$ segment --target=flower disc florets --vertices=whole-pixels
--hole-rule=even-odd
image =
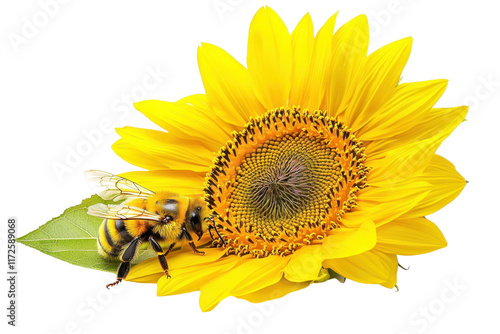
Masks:
[[[356,192],[365,187],[368,169],[363,163],[365,158],[363,145],[344,124],[327,116],[323,111],[310,112],[306,110],[277,108],[249,121],[241,132],[233,132],[233,139],[221,148],[206,179],[205,188],[205,197],[209,207],[213,211],[215,223],[228,249],[228,253],[241,255],[250,254],[255,257],[264,257],[272,254],[289,255],[305,244],[319,243],[335,228],[339,226],[342,215],[356,206]]]

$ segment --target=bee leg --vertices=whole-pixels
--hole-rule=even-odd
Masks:
[[[198,250],[195,245],[194,242],[190,241],[192,242],[189,242],[190,247],[192,248],[195,254],[201,255],[205,255],[205,252],[201,251]]]
[[[141,237],[136,237],[130,242],[123,252],[121,256],[122,261],[118,268],[116,281],[105,286],[109,289],[112,286],[116,285],[126,278],[129,272],[131,267],[130,262],[134,258],[137,251],[138,246],[141,241]]]
[[[169,247],[169,248],[165,253],[162,248],[156,240],[152,237],[151,238],[150,236],[149,241],[153,249],[157,254],[158,255],[158,259],[167,278],[171,277],[168,272],[168,264],[166,258],[166,257],[173,247],[174,247],[175,243],[172,243]]]
[[[105,287],[109,289],[112,286],[114,286],[121,282],[124,278],[125,279],[130,269],[130,262],[121,262],[121,263],[118,268],[117,279],[115,282],[105,285],[107,286]]]
[[[182,231],[181,236],[187,239],[191,248],[193,249],[194,253],[199,255],[203,255],[206,253],[198,250],[197,249],[190,234],[185,227],[186,226],[182,226]]]

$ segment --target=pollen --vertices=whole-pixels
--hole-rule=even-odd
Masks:
[[[254,257],[264,257],[270,255],[290,255],[303,245],[318,244],[341,223],[342,215],[356,207],[356,193],[367,186],[366,179],[369,169],[363,164],[366,158],[363,145],[347,127],[337,120],[329,118],[324,111],[311,112],[295,107],[290,109],[281,107],[250,120],[241,131],[233,133],[233,139],[220,149],[206,178],[205,187],[205,199],[213,214],[215,225],[224,241],[214,240],[215,245],[227,248],[229,254],[245,255],[250,254]]]

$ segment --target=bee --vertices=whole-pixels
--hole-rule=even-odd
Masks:
[[[125,200],[121,204],[115,205],[96,204],[88,207],[88,215],[104,218],[100,226],[97,239],[97,250],[105,258],[121,261],[117,271],[116,281],[107,285],[108,288],[117,284],[126,278],[131,266],[131,262],[136,255],[140,245],[146,242],[157,253],[158,259],[167,278],[170,278],[166,257],[176,243],[186,240],[196,255],[206,254],[196,248],[191,233],[197,235],[199,241],[208,228],[211,237],[211,228],[215,228],[208,222],[212,222],[209,209],[204,203],[203,197],[187,197],[167,191],[154,192],[139,185],[125,178],[102,171],[90,170],[85,175],[89,184],[99,190],[99,195],[102,199],[116,201]]]

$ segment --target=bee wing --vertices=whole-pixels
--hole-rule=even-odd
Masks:
[[[142,209],[137,207],[125,205],[107,205],[100,203],[93,205],[88,208],[88,214],[94,216],[102,218],[112,219],[119,220],[145,220],[162,221],[161,216],[150,212],[145,209]]]
[[[89,185],[90,185],[97,190],[100,197],[105,200],[111,200],[118,201],[129,198],[147,198],[155,194],[154,192],[139,185],[127,179],[107,172],[96,170],[90,170],[85,172],[85,176]]]

